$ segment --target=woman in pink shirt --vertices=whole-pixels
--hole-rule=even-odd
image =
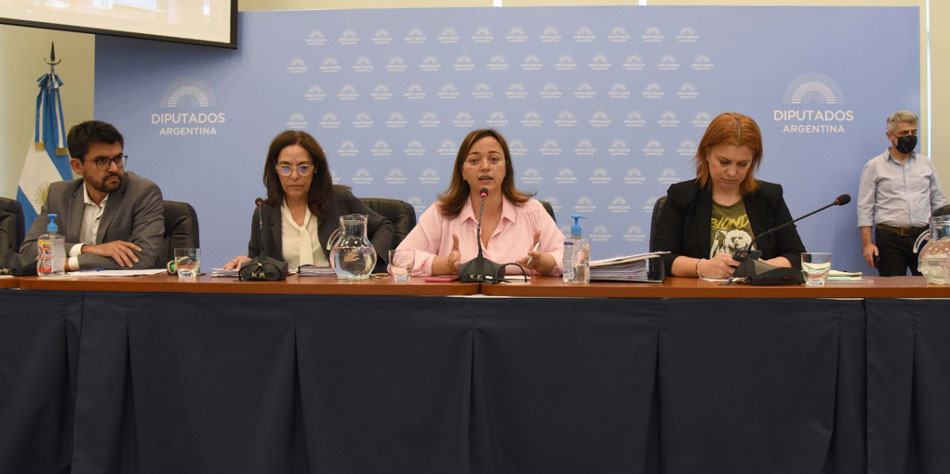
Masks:
[[[495,130],[475,130],[467,135],[460,146],[449,187],[420,217],[416,226],[399,246],[400,249],[413,249],[416,253],[413,275],[457,275],[459,265],[478,255],[477,228],[478,210],[481,202],[480,189],[487,190],[482,218],[482,244],[484,257],[498,264],[518,263],[535,274],[560,276],[564,237],[554,221],[538,201],[514,187],[514,172],[508,147],[503,137]],[[514,266],[508,266],[507,273],[513,274],[521,272]]]

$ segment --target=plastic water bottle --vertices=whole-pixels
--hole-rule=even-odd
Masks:
[[[574,223],[571,229],[571,235],[569,239],[564,242],[564,252],[562,261],[563,271],[563,281],[566,283],[578,284],[589,283],[590,279],[590,248],[589,241],[582,236],[582,231],[578,220],[586,216],[573,215]]]
[[[64,270],[66,257],[64,236],[58,233],[58,228],[54,221],[58,214],[50,213],[48,216],[50,221],[47,227],[47,232],[38,237],[37,242],[38,249],[37,268],[37,274],[42,277],[53,276],[60,276],[64,275]]]

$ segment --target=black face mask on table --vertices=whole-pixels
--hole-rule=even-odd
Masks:
[[[912,152],[915,148],[917,144],[917,136],[913,135],[909,135],[907,136],[897,137],[897,142],[895,148],[901,153],[906,154]]]

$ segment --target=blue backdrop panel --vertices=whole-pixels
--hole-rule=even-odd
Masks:
[[[856,195],[861,166],[886,148],[885,117],[898,109],[919,110],[919,16],[917,7],[541,7],[253,12],[240,14],[240,49],[236,51],[109,37],[97,38],[96,118],[114,122],[126,136],[129,168],[159,183],[167,199],[190,201],[201,220],[206,268],[246,251],[254,198],[265,193],[260,179],[268,142],[285,128],[305,129],[325,147],[336,182],[352,186],[359,197],[382,196],[408,200],[421,213],[448,184],[458,144],[470,129],[492,126],[505,135],[512,150],[517,186],[555,204],[559,224],[566,229],[570,214],[584,214],[595,258],[646,251],[652,202],[672,183],[693,177],[692,157],[709,120],[723,111],[739,111],[755,118],[763,129],[765,154],[759,178],[783,184],[791,213],[798,216],[832,201],[841,192]],[[803,220],[798,227],[808,249],[834,251],[836,269],[867,270],[861,259],[854,204]]]

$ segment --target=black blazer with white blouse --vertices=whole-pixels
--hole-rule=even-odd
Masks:
[[[384,268],[393,237],[393,226],[386,218],[367,207],[362,201],[354,196],[346,186],[334,185],[330,205],[327,215],[319,219],[318,228],[318,238],[320,244],[329,258],[328,240],[333,231],[339,227],[339,216],[356,213],[368,215],[367,236],[377,252],[377,268]],[[269,257],[283,260],[282,245],[282,218],[280,205],[263,204],[260,208],[262,212],[261,219],[264,231],[260,231],[257,210],[252,214],[251,235],[248,246],[248,257],[253,258],[261,254],[262,250]]]

